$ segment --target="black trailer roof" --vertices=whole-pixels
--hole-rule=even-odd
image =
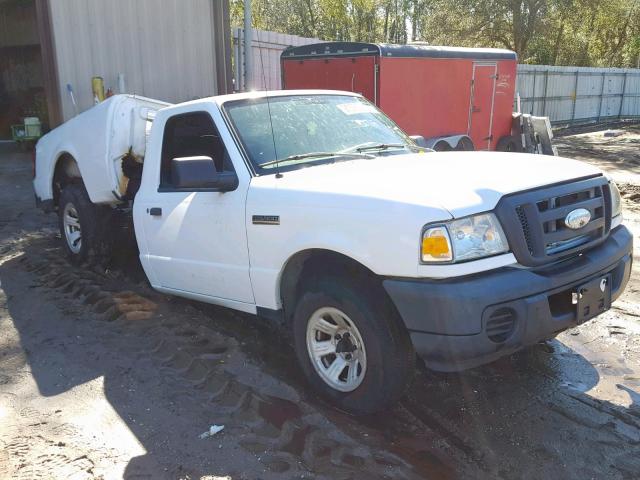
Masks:
[[[281,55],[282,60],[290,58],[298,59],[324,57],[351,56],[365,56],[370,55],[388,57],[411,58],[464,58],[486,60],[517,60],[517,54],[511,50],[488,48],[474,48],[439,46],[434,46],[418,44],[399,45],[395,44],[381,44],[354,42],[326,42],[286,48]]]

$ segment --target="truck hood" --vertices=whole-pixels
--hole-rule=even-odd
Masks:
[[[455,218],[493,209],[503,195],[569,180],[601,174],[600,170],[583,162],[557,157],[516,153],[490,152],[467,152],[455,151],[432,153],[383,156],[373,159],[358,159],[305,168],[284,173],[282,178],[277,179],[272,175],[257,177],[252,182],[253,186],[318,193],[326,195],[333,193],[341,197],[366,197],[418,206],[439,207],[445,209]]]

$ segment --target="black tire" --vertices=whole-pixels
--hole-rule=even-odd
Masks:
[[[475,149],[473,143],[470,139],[466,138],[464,138],[460,140],[456,146],[455,150],[458,151],[474,151]]]
[[[111,251],[111,232],[109,227],[111,223],[111,213],[109,208],[96,205],[91,202],[83,184],[78,182],[65,185],[60,194],[58,206],[59,224],[63,249],[71,262],[77,265],[86,263],[90,264],[101,265],[109,260]],[[80,227],[80,240],[72,242],[66,231],[70,226],[65,224],[65,214],[70,212],[71,207],[74,212]]]
[[[293,316],[293,330],[295,351],[303,372],[311,385],[318,393],[341,410],[356,415],[370,414],[385,409],[394,403],[401,397],[413,375],[415,364],[415,353],[408,334],[393,306],[381,287],[366,279],[349,277],[351,281],[346,280],[341,276],[327,275],[307,282],[296,306]],[[337,390],[328,384],[316,370],[307,347],[307,326],[314,313],[326,307],[335,308],[346,314],[348,318],[358,329],[366,350],[366,370],[360,383],[354,390],[346,392]]]
[[[513,136],[502,136],[499,140],[496,146],[496,150],[504,152],[515,152],[520,151],[518,147],[518,143]]]
[[[441,142],[437,142],[434,146],[433,149],[438,152],[451,151],[452,149],[450,145],[445,141],[439,141]]]

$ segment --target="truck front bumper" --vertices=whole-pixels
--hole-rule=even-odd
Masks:
[[[631,274],[633,238],[627,227],[620,226],[612,231],[605,242],[577,257],[542,268],[534,269],[508,267],[469,276],[443,280],[384,279],[383,284],[408,329],[416,352],[422,357],[429,368],[440,371],[459,371],[487,363],[545,339],[552,338],[564,330],[577,325],[577,306],[572,304],[572,294],[577,288],[593,279],[610,275],[611,301],[615,300],[623,291]]]

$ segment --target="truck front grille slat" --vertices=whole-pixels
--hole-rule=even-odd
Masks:
[[[496,212],[506,230],[507,235],[514,254],[520,263],[529,266],[541,265],[579,252],[597,244],[605,239],[610,230],[610,191],[607,179],[601,175],[591,178],[515,194],[504,197],[497,206]],[[570,228],[565,221],[568,214],[576,209],[586,209],[590,214],[590,219],[583,227],[576,229]]]
[[[531,235],[527,218],[523,208],[519,206],[515,209],[522,228],[525,239],[526,244],[528,249],[530,253],[533,253],[533,249],[531,239]]]
[[[585,201],[577,202],[567,206],[557,207],[553,209],[548,209],[540,212],[540,218],[542,222],[564,219],[568,213],[577,208],[584,208],[591,211],[602,207],[602,201],[601,197],[595,197]]]
[[[582,245],[587,243],[593,239],[595,235],[581,235],[583,236],[575,237],[561,241],[557,241],[552,243],[548,243],[545,248],[545,252],[550,255],[558,254],[562,252]]]

